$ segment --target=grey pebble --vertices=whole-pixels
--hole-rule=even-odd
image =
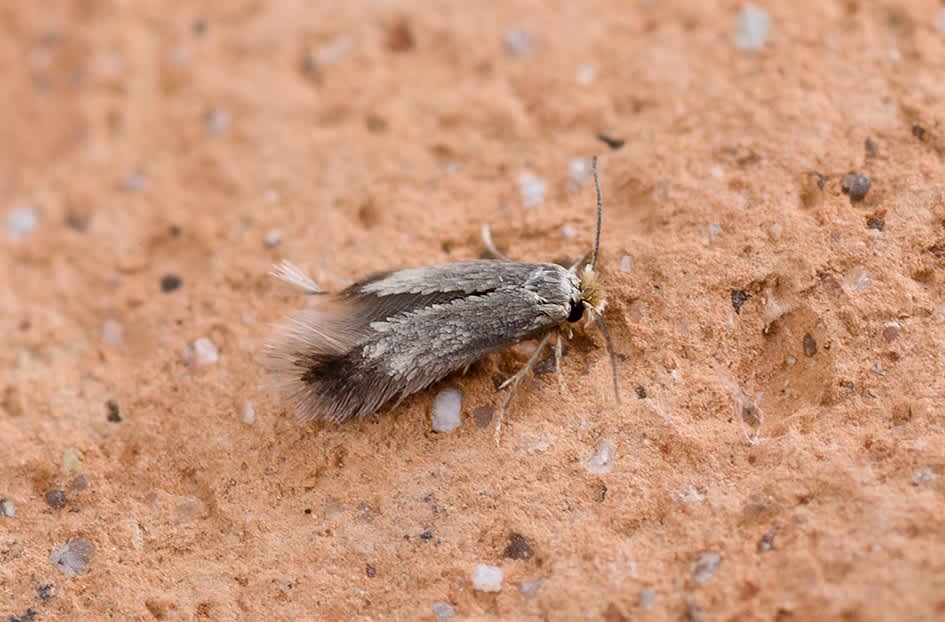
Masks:
[[[529,209],[537,206],[541,204],[547,191],[548,185],[545,180],[532,173],[527,171],[523,171],[518,178],[523,207]]]
[[[277,229],[272,229],[265,234],[264,241],[264,245],[268,248],[274,248],[278,246],[282,243],[283,239],[283,232]]]
[[[915,471],[912,480],[914,485],[916,486],[933,481],[936,477],[936,476],[933,470],[929,468],[923,468]]]
[[[106,319],[102,325],[102,341],[104,344],[117,349],[121,348],[123,343],[123,326],[118,322],[111,319]]]
[[[535,597],[543,584],[543,578],[537,578],[530,581],[523,581],[520,585],[520,590],[524,598],[530,599]]]
[[[36,209],[31,206],[22,206],[11,209],[7,216],[7,233],[10,239],[17,240],[24,238],[34,232],[38,225],[39,219],[39,215]]]
[[[54,509],[60,509],[65,507],[67,500],[64,491],[60,489],[49,490],[45,495],[45,501],[48,506]]]
[[[743,8],[738,15],[736,25],[735,44],[738,49],[745,51],[756,51],[762,48],[765,44],[770,26],[770,16],[760,8],[749,5]]]
[[[615,447],[613,441],[609,439],[602,439],[594,450],[586,456],[583,462],[584,469],[593,474],[603,475],[608,473],[612,470],[615,457]]]
[[[503,36],[503,44],[507,52],[513,56],[518,57],[523,57],[528,55],[534,50],[534,40],[531,34],[527,31],[518,29],[507,31]]]
[[[247,402],[244,407],[242,415],[242,420],[244,424],[250,425],[254,424],[256,420],[256,414],[254,406],[251,402]]]
[[[645,611],[651,610],[655,602],[657,595],[656,591],[651,588],[644,588],[639,592],[638,599],[638,606]]]
[[[16,513],[15,503],[14,503],[13,499],[7,498],[2,498],[0,501],[0,515],[10,518],[15,517]]]
[[[694,558],[691,569],[693,580],[698,584],[702,584],[709,580],[716,572],[720,566],[721,556],[717,553],[713,551],[707,551],[699,554]]]
[[[212,135],[216,136],[224,134],[229,128],[231,124],[231,117],[228,111],[221,109],[214,109],[207,115],[206,126],[207,132]]]
[[[434,432],[449,432],[459,427],[462,422],[461,416],[462,398],[462,394],[458,389],[452,388],[448,388],[441,391],[434,399],[432,406],[432,428]]]
[[[441,622],[452,619],[455,615],[455,611],[450,603],[442,601],[437,601],[432,604],[432,610],[437,622]]]
[[[65,574],[69,576],[77,576],[83,573],[87,566],[95,549],[94,543],[83,537],[76,537],[71,539],[63,546],[53,551],[50,556],[50,561]]]
[[[853,171],[843,179],[841,187],[842,191],[849,196],[851,202],[858,202],[863,200],[871,188],[871,180],[870,176],[859,171]]]

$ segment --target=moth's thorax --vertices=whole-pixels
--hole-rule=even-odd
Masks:
[[[579,285],[583,302],[598,313],[602,313],[606,305],[606,300],[605,293],[600,283],[599,275],[589,266],[586,266],[579,280]]]

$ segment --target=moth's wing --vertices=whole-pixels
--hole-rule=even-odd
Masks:
[[[267,345],[267,360],[282,393],[301,420],[318,418],[339,421],[372,413],[393,397],[409,395],[491,352],[551,328],[566,317],[568,288],[563,281],[564,269],[550,264],[528,264],[488,261],[473,261],[405,270],[369,278],[335,295],[320,296],[314,308],[304,310],[288,321]]]

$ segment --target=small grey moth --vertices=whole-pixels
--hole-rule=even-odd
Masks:
[[[265,346],[265,362],[284,400],[293,408],[299,420],[323,419],[337,423],[374,413],[394,398],[400,401],[493,352],[528,339],[541,338],[528,363],[499,388],[510,387],[497,413],[495,433],[498,441],[503,415],[520,382],[538,361],[551,336],[555,335],[555,366],[559,381],[564,388],[560,365],[562,338],[569,325],[586,318],[601,329],[611,358],[614,387],[619,402],[615,354],[602,314],[607,303],[596,272],[603,210],[596,157],[593,170],[597,200],[596,240],[590,254],[569,269],[553,263],[528,263],[512,261],[496,250],[487,227],[483,227],[483,241],[495,259],[465,261],[407,269],[370,276],[333,295],[325,293],[295,265],[284,260],[271,274],[308,294],[320,296],[315,305],[301,311],[284,323]]]

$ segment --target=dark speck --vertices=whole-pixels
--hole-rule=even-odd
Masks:
[[[426,541],[431,540],[433,537],[433,531],[431,530],[426,530],[419,535],[420,539]]]
[[[181,287],[182,283],[182,279],[178,276],[173,274],[168,274],[161,278],[161,288],[162,292],[167,293],[171,292]]]
[[[116,423],[120,423],[122,419],[120,412],[119,404],[114,400],[108,400],[106,404],[108,412],[107,417],[108,422]]]
[[[518,560],[529,560],[535,555],[527,539],[519,533],[512,532],[509,537],[508,543],[503,552],[503,557]]]
[[[765,533],[758,544],[758,552],[766,552],[770,551],[773,547],[774,537],[775,539],[775,533],[773,531]]]
[[[207,30],[207,22],[203,19],[198,19],[193,22],[192,28],[195,35],[199,37],[204,35]]]
[[[803,350],[805,355],[809,358],[814,356],[817,352],[817,345],[816,341],[809,333],[805,333],[803,340]]]
[[[858,202],[863,200],[869,191],[871,186],[871,178],[867,175],[859,171],[853,171],[845,177],[842,182],[841,188],[844,193],[849,195],[851,202]]]
[[[52,597],[54,593],[54,586],[50,583],[49,583],[38,586],[36,589],[37,594],[40,599],[45,601]]]
[[[179,238],[182,234],[182,230],[180,226],[176,225],[171,225],[168,230],[170,235],[175,238]]]
[[[55,489],[47,492],[45,496],[45,500],[48,506],[55,509],[62,509],[66,504],[66,496],[63,490],[59,489]]]
[[[609,148],[613,150],[617,150],[621,148],[625,143],[624,139],[615,138],[600,132],[597,136],[598,140],[606,144]]]
[[[473,417],[477,427],[484,428],[490,425],[495,410],[493,406],[482,406],[474,409],[473,413]]]
[[[924,140],[926,132],[925,128],[918,124],[917,122],[912,125],[911,131],[913,135],[920,140]]]
[[[312,511],[311,508],[307,508],[302,512],[306,515],[311,515]]]
[[[881,216],[874,214],[867,217],[866,224],[868,229],[883,231],[885,227],[885,219]]]
[[[10,622],[30,622],[36,619],[36,613],[34,609],[28,608],[24,614],[20,616],[10,616]]]
[[[638,399],[647,399],[648,394],[645,388],[641,384],[635,388],[635,393]]]
[[[740,309],[751,297],[748,293],[743,290],[731,290],[730,296],[732,305],[737,314],[740,314]]]
[[[367,577],[372,578],[376,577],[376,570],[374,566],[370,564],[366,564],[366,569],[365,567],[366,575]]]
[[[871,137],[867,137],[864,144],[865,149],[868,156],[872,157],[878,155],[878,145]]]

